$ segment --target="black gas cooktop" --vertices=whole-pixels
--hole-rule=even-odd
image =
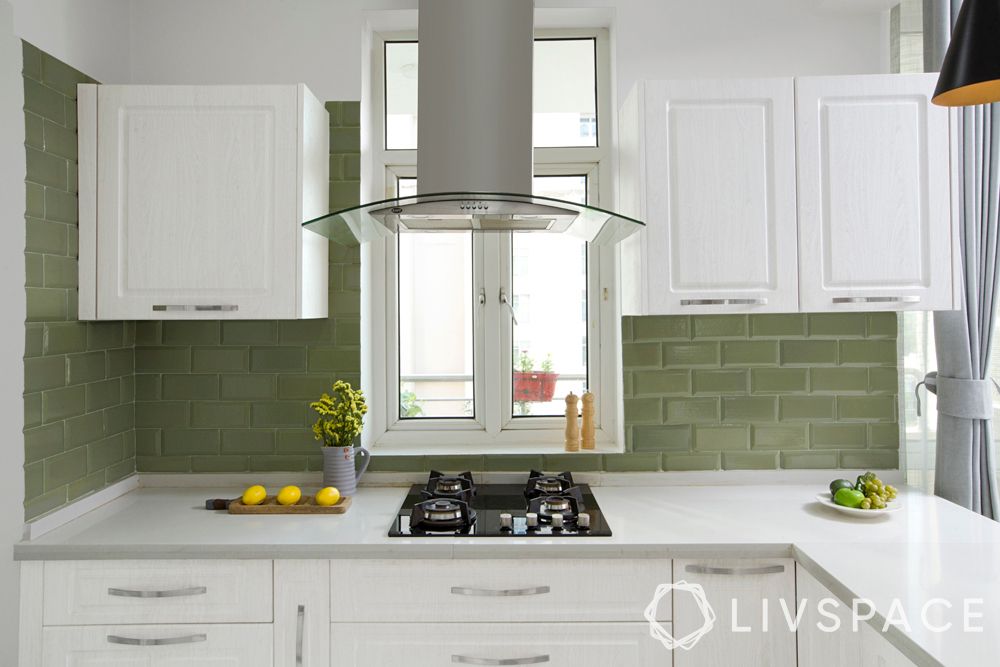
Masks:
[[[611,536],[611,531],[589,486],[585,484],[575,484],[570,473],[548,474],[532,471],[522,484],[476,484],[471,473],[449,474],[431,471],[426,484],[412,486],[389,530],[389,537],[426,537],[449,536],[490,537],[546,537]]]

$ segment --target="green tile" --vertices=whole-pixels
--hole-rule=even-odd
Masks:
[[[721,466],[719,453],[694,453],[692,454],[664,454],[662,463],[663,469],[667,471],[691,471],[718,470]]]
[[[657,422],[661,421],[661,401],[657,398],[633,398],[629,399],[624,399],[624,416],[626,423]]]
[[[895,364],[897,360],[897,349],[895,340],[845,340],[840,342],[840,361],[844,364]]]
[[[124,458],[124,440],[121,434],[119,434],[91,444],[86,447],[87,453],[87,472],[92,473],[106,468],[120,461]]]
[[[893,312],[885,312],[881,313],[869,313],[867,316],[868,337],[887,337],[896,338],[898,334],[897,321],[897,314]]]
[[[129,375],[120,378],[121,398],[121,403],[132,403],[135,399],[135,375]]]
[[[162,326],[162,339],[164,344],[171,345],[217,345],[220,341],[220,321],[165,321]]]
[[[26,217],[33,218],[44,218],[44,188],[38,184],[30,183],[26,183]]]
[[[882,392],[897,393],[899,378],[897,369],[894,365],[893,367],[872,367],[868,369],[868,390],[873,393],[878,392]]]
[[[68,164],[66,159],[57,156],[49,155],[31,147],[26,147],[27,158],[26,181],[63,190],[68,190]]]
[[[348,346],[358,346],[360,343],[360,320],[349,318],[338,318],[335,322],[334,331],[335,329],[335,340],[337,345],[341,347]]]
[[[250,406],[243,403],[205,402],[193,402],[192,407],[192,425],[202,427],[245,427],[250,425]]]
[[[22,40],[22,72],[25,76],[33,79],[40,82],[42,78],[41,55],[41,51],[28,42]]]
[[[28,358],[42,355],[44,350],[44,333],[45,325],[36,323],[29,323],[25,325],[25,344],[24,357]]]
[[[40,392],[35,394],[26,394],[23,401],[24,419],[24,424],[25,428],[30,428],[41,424],[42,418],[42,396]]]
[[[186,456],[158,456],[154,457],[142,456],[136,456],[136,470],[140,472],[156,473],[189,472],[191,468],[190,457]]]
[[[649,367],[660,367],[661,363],[661,345],[657,343],[627,343],[622,345],[623,363],[624,368]]]
[[[31,499],[40,496],[44,493],[44,464],[41,462],[37,462],[25,466],[24,493],[25,499]]]
[[[201,456],[196,455],[191,457],[191,472],[219,473],[224,472],[240,472],[249,471],[249,459],[245,456],[219,456],[215,455]]]
[[[256,402],[252,404],[251,417],[251,425],[255,427],[283,427],[306,426],[306,403],[299,401],[293,402]]]
[[[656,370],[658,371],[637,371],[632,374],[633,390],[634,395],[689,395],[691,391],[690,372],[684,371]]]
[[[630,454],[608,455],[603,456],[604,466],[604,470],[608,472],[617,472],[660,471],[661,467],[661,456],[656,453],[628,453]]]
[[[649,316],[632,318],[632,336],[635,341],[650,340],[685,340],[691,337],[690,319],[686,316]]]
[[[44,286],[52,288],[75,288],[77,285],[77,277],[78,275],[76,259],[51,255],[43,255],[43,274]]]
[[[281,344],[289,345],[300,344],[332,344],[334,340],[333,335],[333,321],[329,319],[314,319],[310,320],[288,320],[278,322],[278,339]]]
[[[29,218],[26,221],[26,248],[27,252],[48,253],[59,255],[66,255],[67,249],[68,225]]]
[[[807,385],[807,370],[795,368],[755,368],[750,371],[751,392],[755,394],[788,393],[805,392]]]
[[[222,344],[227,345],[260,345],[273,344],[277,342],[278,330],[277,321],[229,321],[222,323]]]
[[[251,471],[300,471],[306,469],[306,458],[303,456],[281,455],[260,455],[249,457],[249,467]]]
[[[778,452],[722,452],[722,468],[725,470],[773,470],[778,468]]]
[[[107,373],[108,377],[114,377],[126,375],[133,376],[135,368],[134,359],[134,348],[127,348],[125,349],[109,350],[107,353]]]
[[[835,416],[835,398],[831,396],[780,396],[779,401],[779,420],[832,420]]]
[[[879,450],[868,450],[866,451],[845,451],[840,453],[840,468],[863,470],[899,469],[899,456],[897,451]]]
[[[135,431],[136,437],[136,455],[141,456],[155,456],[161,454],[160,441],[162,431],[159,429],[138,429]]]
[[[185,401],[156,401],[152,402],[136,401],[135,406],[135,426],[140,427],[177,427],[189,425],[190,417],[190,404]]]
[[[24,393],[30,393],[43,390],[64,387],[67,383],[67,366],[66,357],[60,355],[56,356],[29,358],[24,360]]]
[[[827,452],[783,451],[780,455],[780,464],[783,469],[833,469],[838,467],[839,463],[839,458],[838,453],[833,451]]]
[[[348,208],[357,205],[360,200],[360,181],[344,181],[330,183],[329,191],[330,207],[334,209]]]
[[[786,365],[808,365],[835,364],[837,360],[837,341],[817,340],[782,340],[781,344],[781,364]]]
[[[579,453],[568,453],[566,454],[552,454],[544,455],[544,469],[554,471],[584,472],[599,471],[603,468],[602,457],[598,455]],[[428,457],[431,462],[435,459],[432,457]]]
[[[895,396],[880,396],[846,397],[838,397],[838,419],[849,420],[892,421],[896,419],[896,405]]]
[[[67,496],[69,501],[72,501],[99,490],[106,486],[106,478],[105,471],[102,469],[70,483],[67,487]]]
[[[40,287],[44,285],[44,255],[26,252],[24,256],[25,260],[25,287]]]
[[[64,505],[67,501],[67,491],[66,487],[61,487],[38,497],[31,499],[25,502],[25,519],[29,520],[37,518],[47,513]]]
[[[279,430],[276,435],[276,452],[279,454],[315,454],[321,451],[322,445],[314,439],[313,433],[309,429],[303,428],[298,429]]]
[[[748,320],[746,315],[696,315],[692,318],[692,329],[694,338],[745,338],[748,334]]]
[[[94,83],[94,80],[68,65],[43,52],[42,57],[42,80],[46,85],[51,87],[67,97],[75,99],[77,94],[77,85],[83,83]]]
[[[763,314],[749,316],[750,330],[750,336],[754,338],[763,337],[797,337],[805,335],[806,316],[797,314]]]
[[[330,153],[360,153],[360,134],[357,129],[335,127],[330,129]]]
[[[694,450],[699,451],[746,450],[749,444],[748,426],[723,425],[715,426],[704,426],[700,425],[694,427]]]
[[[69,129],[61,124],[55,123],[50,120],[43,120],[44,149],[46,153],[59,156],[76,162],[78,156],[78,145],[77,134],[73,129]]]
[[[84,446],[76,449],[59,454],[45,460],[44,466],[45,490],[49,491],[83,477],[87,472],[87,450]]]
[[[485,471],[508,471],[521,472],[531,470],[540,470],[545,467],[542,455],[487,455],[485,459]],[[419,457],[382,457],[376,456],[372,458],[372,463],[381,458],[388,458],[399,462],[404,465],[409,464],[413,465],[422,464]],[[402,467],[394,469],[402,471],[420,471],[425,470],[420,468],[416,469]],[[383,470],[389,469],[383,466]]]
[[[24,79],[24,109],[44,118],[61,124],[65,123],[65,98],[59,91],[30,79]]]
[[[135,392],[136,400],[145,401],[151,401],[161,398],[161,376],[155,374],[135,375]]]
[[[665,399],[665,421],[674,424],[686,424],[715,422],[719,421],[719,398],[699,398],[695,399]]]
[[[692,374],[692,386],[695,394],[738,394],[747,392],[747,382],[748,374],[746,370],[694,370]]]
[[[293,372],[306,370],[306,349],[301,347],[276,347],[272,348],[251,348],[251,370],[255,372]]]
[[[340,126],[341,122],[341,108],[343,103],[341,102],[327,101],[325,105],[329,118],[329,123],[330,127]]]
[[[104,411],[105,423],[105,431],[107,435],[112,435],[116,433],[123,432],[134,428],[136,421],[137,407],[133,404],[126,404],[109,408]]]
[[[663,363],[664,367],[675,366],[692,366],[705,365],[718,366],[720,359],[720,350],[718,342],[700,342],[696,343],[665,343],[663,351]]]
[[[800,425],[752,425],[751,430],[751,450],[774,450],[807,449],[809,444],[808,425],[802,424]]]
[[[310,347],[308,354],[308,367],[311,372],[320,372],[324,371],[335,372],[360,373],[360,356],[358,350],[347,350],[336,348],[316,348]]]
[[[64,450],[64,428],[61,422],[24,430],[25,463],[30,463],[41,460],[54,455]]]
[[[44,215],[46,220],[53,222],[61,222],[75,225],[78,221],[78,200],[76,194],[65,192],[49,187],[44,191]]]
[[[277,397],[277,379],[275,375],[265,374],[244,374],[240,375],[220,375],[220,398],[227,400],[273,399]]]
[[[76,322],[69,323],[50,323],[45,325],[43,337],[43,353],[47,355],[82,352],[86,351],[87,329],[84,324]]]
[[[43,421],[50,422],[84,413],[86,400],[84,386],[74,386],[42,392],[42,409]]]
[[[900,436],[900,429],[898,423],[881,423],[879,424],[868,424],[868,432],[869,446],[872,448],[888,448],[897,449],[901,447]]]
[[[65,448],[70,449],[100,440],[105,437],[105,428],[104,413],[97,411],[68,419],[64,421],[65,443]]]
[[[175,456],[201,454],[217,454],[219,450],[220,437],[218,429],[177,429],[165,428],[162,432],[162,440],[161,445],[164,456]]]
[[[655,425],[636,425],[632,427],[632,450],[636,452],[685,452],[690,450],[692,446],[692,430],[690,425],[671,426]]]
[[[356,101],[344,101],[341,107],[341,125],[345,127],[352,127],[356,128],[360,127],[361,119],[360,102]]]
[[[137,346],[135,350],[135,367],[137,373],[152,372],[189,371],[191,367],[191,349],[187,347],[143,347]]]
[[[722,343],[722,362],[724,366],[756,366],[777,365],[779,359],[778,350],[778,345],[776,341],[728,341]]]
[[[866,313],[858,313],[820,313],[808,315],[808,331],[810,337],[864,337],[866,333]]]
[[[141,321],[136,323],[136,345],[143,346],[153,346],[161,344],[162,322],[154,321]]]
[[[134,456],[130,456],[122,461],[107,468],[105,472],[106,485],[110,485],[127,477],[133,476],[136,472],[136,461]]]
[[[376,456],[372,457],[369,467],[369,471],[376,472],[425,472],[430,469],[423,456]],[[487,458],[487,465],[490,465],[490,459],[495,460],[497,465],[504,465],[504,460],[510,458],[523,458],[521,457],[492,456]],[[537,459],[537,468],[542,468],[542,456],[532,457]],[[512,470],[521,471],[526,470],[527,468],[516,467]]]
[[[219,378],[215,375],[197,375],[163,374],[162,379],[162,397],[166,399],[211,400],[219,398]]]
[[[28,321],[45,322],[66,320],[68,316],[66,290],[62,289],[36,288],[26,287],[26,313]]]
[[[249,350],[244,347],[194,347],[191,352],[192,356],[192,371],[197,372],[237,372],[249,370]]]
[[[810,368],[810,387],[813,392],[829,392],[833,393],[850,392],[865,392],[868,387],[868,373],[866,368],[839,367],[833,368]]]
[[[867,432],[865,424],[823,423],[816,423],[811,425],[811,440],[813,448],[834,449],[849,449],[853,448],[864,449],[867,445]]]
[[[726,422],[772,422],[777,420],[777,397],[727,397],[722,400],[722,420]]]
[[[117,405],[121,402],[121,381],[117,378],[93,383],[85,385],[85,392],[86,410],[89,412]]]
[[[278,379],[278,398],[284,400],[299,399],[305,401],[317,400],[322,394],[330,392],[333,380],[329,375],[280,375]]]
[[[32,147],[44,151],[44,125],[46,121],[41,116],[27,112],[25,114],[25,146]],[[36,215],[41,218],[45,213],[41,212],[35,214],[30,212],[29,215]]]
[[[358,155],[344,154],[342,162],[342,169],[343,177],[347,180],[352,180],[361,181],[361,171],[360,156]]]

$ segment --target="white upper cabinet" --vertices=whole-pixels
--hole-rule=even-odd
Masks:
[[[952,222],[948,110],[929,103],[937,74],[799,78],[796,82],[796,111],[798,174],[800,297],[803,311],[860,310],[942,310],[955,308],[955,291]]]
[[[626,245],[629,262],[638,262],[643,296],[625,294],[626,313],[769,312],[797,310],[795,181],[794,86],[791,78],[717,81],[656,81],[639,84],[625,104],[621,125],[623,189],[628,182],[633,192],[621,194],[627,209],[648,224],[643,238]]]
[[[87,86],[80,87],[80,319],[291,319],[327,316],[327,240],[300,227],[302,222],[328,212],[329,120],[324,106],[302,85],[252,86]]]

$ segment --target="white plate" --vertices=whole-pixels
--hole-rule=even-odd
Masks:
[[[898,498],[888,502],[885,509],[872,509],[866,510],[858,508],[850,508],[834,503],[830,493],[826,492],[817,494],[817,501],[842,513],[863,518],[872,518],[896,512],[902,508]]]

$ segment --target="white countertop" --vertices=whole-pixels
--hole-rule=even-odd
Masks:
[[[910,489],[901,489],[902,511],[880,519],[852,519],[814,502],[817,486],[797,485],[752,486],[597,486],[592,489],[615,535],[603,538],[389,538],[386,533],[407,489],[362,487],[347,514],[327,516],[237,516],[203,510],[206,497],[236,497],[239,490],[140,488],[30,542],[15,544],[15,556],[18,560],[176,558],[411,558],[692,557],[793,557],[842,599],[870,598],[881,618],[889,614],[897,597],[911,624],[909,631],[891,627],[887,637],[918,664],[977,665],[994,662],[1000,653],[1000,525],[938,498]],[[983,633],[931,632],[920,621],[921,608],[930,599],[945,598],[959,610],[965,597],[981,599]],[[962,619],[953,609],[948,618]]]

